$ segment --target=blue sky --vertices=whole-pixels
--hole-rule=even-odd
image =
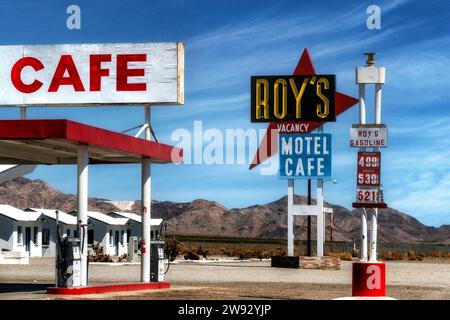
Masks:
[[[386,67],[387,77],[383,92],[383,122],[389,126],[389,146],[382,154],[382,176],[385,200],[390,206],[407,213],[430,225],[450,224],[450,210],[447,203],[450,198],[450,98],[450,27],[450,4],[446,1],[260,1],[60,1],[10,1],[0,0],[0,44],[112,42],[156,42],[183,41],[186,46],[186,101],[184,106],[154,107],[152,113],[153,126],[160,140],[169,144],[172,131],[179,128],[193,130],[193,121],[202,120],[204,128],[251,128],[264,129],[266,124],[251,124],[249,117],[250,98],[249,85],[251,75],[291,74],[304,48],[309,48],[317,73],[336,74],[338,91],[357,97],[357,87],[354,82],[354,68],[364,64],[363,51],[376,51],[378,64]],[[274,176],[262,176],[258,170],[249,171],[247,165],[154,165],[152,169],[153,197],[160,200],[185,201],[200,198],[215,200],[230,208],[270,202],[286,194],[286,182]],[[354,107],[338,118],[338,122],[325,125],[325,132],[333,133],[333,174],[338,184],[325,183],[325,200],[348,207],[355,198],[356,151],[348,146],[348,130],[358,119],[358,108]],[[99,108],[35,108],[28,111],[29,118],[66,118],[119,131],[141,124],[144,112],[141,107]],[[90,166],[89,195],[118,200],[140,199],[140,167],[136,165],[110,166]],[[75,166],[41,166],[28,177],[43,179],[64,192],[74,193],[76,189]],[[66,25],[66,9],[72,3],[81,7],[81,30],[67,30]],[[381,6],[381,30],[366,29],[367,8],[371,3]],[[18,118],[18,109],[0,109],[0,119]],[[297,181],[297,193],[305,194],[306,182]],[[373,95],[368,93],[368,102],[373,101]],[[369,107],[369,119],[374,115]]]

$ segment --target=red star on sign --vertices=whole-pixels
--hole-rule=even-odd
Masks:
[[[277,123],[271,122],[261,143],[257,150],[249,169],[252,169],[278,152],[278,130]],[[296,75],[316,75],[316,73],[309,54],[308,50],[305,48],[293,74]],[[336,117],[347,110],[358,102],[358,100],[354,98],[338,92],[336,90],[335,95],[335,111]],[[303,122],[308,125],[308,129],[305,133],[311,132],[324,124],[324,122]],[[293,124],[296,122],[286,122],[283,124]],[[272,141],[274,141],[274,144],[272,148]],[[272,136],[273,133],[277,136]],[[263,152],[265,148],[266,152]]]

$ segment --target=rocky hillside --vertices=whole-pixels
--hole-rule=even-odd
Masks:
[[[214,201],[200,200],[184,203],[153,201],[152,206],[152,216],[156,218],[163,218],[167,221],[169,233],[183,235],[215,237],[236,237],[273,239],[286,237],[286,212],[287,198],[284,197],[274,202],[237,209],[229,209]],[[58,209],[66,212],[76,208],[76,196],[62,193],[41,180],[31,180],[24,178],[20,178],[0,184],[0,203],[9,204],[18,208],[37,207]],[[426,226],[413,217],[392,208],[380,210],[378,232],[380,241],[387,242],[407,243],[418,242],[450,243],[450,224],[437,228]],[[361,209],[350,211],[343,207],[326,203],[326,206],[333,207],[334,211],[334,221],[333,236],[336,241],[340,241],[356,239],[360,232],[360,219]],[[134,212],[139,212],[140,201],[119,202],[103,199],[89,198],[89,209],[102,212],[119,211],[124,208]],[[298,239],[306,239],[307,221],[306,217],[295,217],[295,234]],[[306,204],[306,197],[296,195],[295,203]],[[329,215],[326,216],[326,235],[328,240],[330,230]],[[315,223],[313,218],[313,238],[315,238]]]
[[[76,195],[65,194],[51,187],[44,181],[38,179],[36,180],[32,180],[20,177],[10,181],[4,182],[0,184],[0,203],[4,204],[8,204],[17,208],[24,209],[29,207],[44,208],[53,208],[67,212],[76,209],[77,205]],[[89,209],[104,212],[118,210],[117,207],[103,199],[89,198]]]

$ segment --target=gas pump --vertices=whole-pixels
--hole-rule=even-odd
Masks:
[[[155,240],[151,241],[150,248],[150,260],[151,258],[150,267],[150,282],[159,282],[164,281],[165,268],[164,259],[165,259],[164,254],[164,241],[159,241]]]
[[[167,271],[169,271],[165,269],[165,249],[164,251],[165,243],[166,225],[164,221],[162,221],[159,230],[155,230],[151,232],[152,235],[150,245],[150,282],[160,282],[164,281],[164,276]]]
[[[56,210],[56,231],[57,235],[56,250],[56,276],[55,283],[56,287],[66,287],[68,288],[81,286],[81,256],[80,252],[81,240],[80,238],[67,237],[67,236],[62,237],[60,231],[58,213]]]

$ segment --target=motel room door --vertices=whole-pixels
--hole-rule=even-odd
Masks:
[[[119,231],[115,231],[115,255],[118,256],[119,256],[119,246],[120,244]]]
[[[31,234],[31,227],[26,227],[25,230],[25,250],[28,251],[29,256],[31,254],[30,250]]]

